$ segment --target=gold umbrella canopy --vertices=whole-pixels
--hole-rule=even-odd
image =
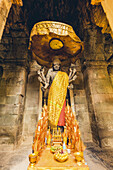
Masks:
[[[75,33],[72,27],[71,26],[60,22],[48,21],[44,21],[42,22],[36,23],[32,29],[30,36],[30,40],[29,49],[31,49],[33,57],[39,64],[44,66],[51,67],[52,63],[52,62],[56,56],[58,56],[62,63],[62,65],[70,65],[70,63],[74,63],[76,61],[83,49],[83,43]]]

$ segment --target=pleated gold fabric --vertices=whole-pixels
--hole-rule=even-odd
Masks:
[[[49,94],[48,97],[48,110],[49,118],[48,116],[49,124],[52,127],[57,126],[61,111],[66,97],[67,90],[69,78],[67,74],[67,73],[59,71],[56,75],[54,79],[50,88]]]

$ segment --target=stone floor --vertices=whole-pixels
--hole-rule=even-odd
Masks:
[[[97,170],[95,169],[100,170],[112,170],[113,168],[109,161],[110,160],[112,159],[109,157],[108,158],[107,156],[106,153],[103,152],[100,147],[99,147],[93,143],[89,143],[87,144],[87,148],[84,152],[84,156],[85,160],[86,161],[88,165],[90,170]],[[106,157],[107,157],[107,159],[105,159]],[[112,160],[113,162],[113,157]]]
[[[0,146],[0,169],[3,170],[27,170],[27,168],[29,164],[28,155],[32,153],[32,138],[29,138],[21,144],[22,145],[15,149],[14,150],[12,145],[8,146],[4,145]],[[87,163],[90,169],[91,170],[112,170],[113,168],[113,154],[110,152],[104,152],[97,146],[93,143],[89,143],[87,144],[87,148],[84,152],[84,156],[85,160]]]
[[[31,137],[24,141],[23,142],[19,147],[14,149],[13,146],[9,145],[8,147],[8,145],[4,145],[0,146],[0,170],[27,170],[28,164],[29,166],[29,161],[28,157],[32,152],[32,140],[33,138]]]

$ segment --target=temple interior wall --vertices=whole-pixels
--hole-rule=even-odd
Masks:
[[[113,95],[112,76],[112,72],[108,73],[108,69],[110,64],[110,58],[113,52],[112,43],[110,43],[110,41],[112,42],[111,38],[105,35],[104,36],[101,34],[99,29],[88,29],[86,30],[87,34],[85,37],[85,43],[84,56],[87,61],[86,60],[83,64],[85,68],[83,72],[84,77],[86,94],[87,98],[89,114],[91,122],[91,126],[93,137],[93,138],[97,140],[99,144],[100,145],[104,148],[108,148],[112,147],[113,137],[111,131],[113,127],[112,121],[113,117],[112,111],[113,109]],[[111,65],[110,68],[112,68]],[[108,48],[107,50],[105,49]]]
[[[32,61],[31,56],[28,51],[28,46],[29,34],[26,28],[26,24],[24,20],[23,14],[19,7],[13,6],[11,9],[0,45],[0,128],[0,132],[1,144],[7,143],[8,144],[18,144],[24,137],[33,136],[36,126],[38,120],[38,116],[40,107],[40,83],[38,82],[36,70],[40,67]],[[78,30],[79,35],[84,42],[84,52],[81,58],[75,63],[77,71],[77,78],[74,83],[74,90],[73,88],[74,96],[75,112],[80,128],[83,141],[88,142],[94,141],[104,148],[113,148],[113,133],[112,135],[113,123],[112,121],[113,117],[113,66],[112,60],[113,52],[113,42],[111,36],[108,34],[102,34],[100,28],[96,26],[92,26],[91,24],[87,24],[87,27],[82,25],[82,19],[84,20],[84,14],[83,17],[80,21],[80,26]],[[16,10],[17,14],[13,15]],[[75,24],[77,23],[73,23],[73,28]]]
[[[23,25],[23,17],[21,20],[20,13],[20,9],[15,7],[10,11],[10,12],[4,32],[0,45],[0,72],[1,70],[0,77],[0,140],[2,144],[12,144],[16,145],[21,142],[21,139],[23,131],[23,121],[25,104],[26,92],[26,88],[28,69],[28,55],[27,44],[28,38]],[[17,11],[17,15],[12,15],[12,14],[15,10]],[[9,25],[10,24],[13,26],[9,27]]]
[[[24,105],[25,97],[26,79],[26,69],[20,66],[9,64],[5,65],[1,65],[3,66],[3,73],[2,78],[0,78],[0,120],[0,142],[4,144],[5,143],[12,143],[17,144],[19,141],[22,135],[22,127],[23,119]]]

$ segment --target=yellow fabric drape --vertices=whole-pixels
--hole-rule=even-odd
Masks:
[[[49,125],[52,127],[57,126],[61,111],[66,97],[67,90],[69,78],[67,74],[64,72],[59,71],[56,75],[53,81],[49,91],[48,100],[48,108],[49,116],[48,121],[49,119]]]

